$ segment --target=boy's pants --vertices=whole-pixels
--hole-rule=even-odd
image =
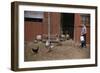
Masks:
[[[86,34],[82,35],[84,36],[84,47],[86,47]]]
[[[81,47],[83,48],[85,45],[85,41],[81,41]]]

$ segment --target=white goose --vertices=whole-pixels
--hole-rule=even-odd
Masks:
[[[46,47],[49,47],[50,45],[50,43],[47,39],[45,46],[46,44]]]

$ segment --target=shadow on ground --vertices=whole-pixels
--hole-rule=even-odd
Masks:
[[[24,60],[27,61],[37,61],[52,60],[56,60],[71,59],[83,59],[90,58],[90,48],[89,47],[85,48],[81,48],[79,45],[75,45],[74,41],[72,40],[67,40],[63,42],[62,41],[62,45],[58,45],[54,46],[54,49],[53,47],[51,52],[48,52],[48,50],[45,46],[45,43],[40,42],[42,43],[40,43],[40,47],[37,54],[35,54],[34,51],[33,53],[31,48],[34,47],[34,43],[33,42],[29,42],[27,45],[26,47],[25,45],[25,50],[24,48],[25,51],[24,52],[25,56],[24,54]]]

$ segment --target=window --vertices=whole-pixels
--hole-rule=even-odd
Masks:
[[[85,25],[90,24],[90,15],[88,14],[81,14],[81,20],[82,24],[87,24]]]
[[[27,21],[38,22],[42,22],[43,20],[43,16],[44,18],[43,13],[44,12],[34,11],[24,11],[24,20]]]

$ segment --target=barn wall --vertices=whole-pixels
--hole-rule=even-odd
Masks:
[[[61,24],[60,17],[60,13],[51,13],[51,34],[53,35],[57,34],[58,36],[60,33],[60,22]]]
[[[42,23],[40,22],[35,22],[25,21],[24,31],[25,41],[31,41],[36,38],[36,35],[42,34],[42,30],[43,32],[42,27]]]
[[[25,35],[25,41],[31,41],[35,39],[36,37],[36,35],[46,35],[47,37],[48,33],[48,13],[46,12],[44,12],[44,17],[42,22],[37,22],[25,21],[24,31]],[[51,33],[50,31],[51,35],[59,34],[58,35],[60,34],[60,27],[61,29],[60,24],[61,23],[60,20],[61,16],[60,18],[60,13],[52,13],[54,12],[50,13],[50,20],[51,26],[50,24],[51,29]],[[74,23],[74,40],[76,43],[80,43],[80,38],[82,25],[81,20],[80,14],[76,13],[75,16],[74,20],[75,18]],[[85,27],[87,27],[87,34],[86,38],[88,45],[90,42],[90,25],[89,24]]]
[[[80,20],[81,22],[80,14],[75,14],[75,18],[73,19],[75,19],[74,26],[74,39],[76,43],[79,43],[80,41],[81,29],[81,24]]]
[[[37,22],[25,21],[24,34],[25,32],[25,41],[31,41],[35,39],[36,37],[36,35],[42,35],[43,37],[48,35],[48,13],[46,12],[44,12],[44,17],[42,22]],[[51,26],[50,24],[51,29],[51,33],[50,31],[51,35],[53,35],[61,33],[60,32],[60,13],[50,13],[50,22]]]

